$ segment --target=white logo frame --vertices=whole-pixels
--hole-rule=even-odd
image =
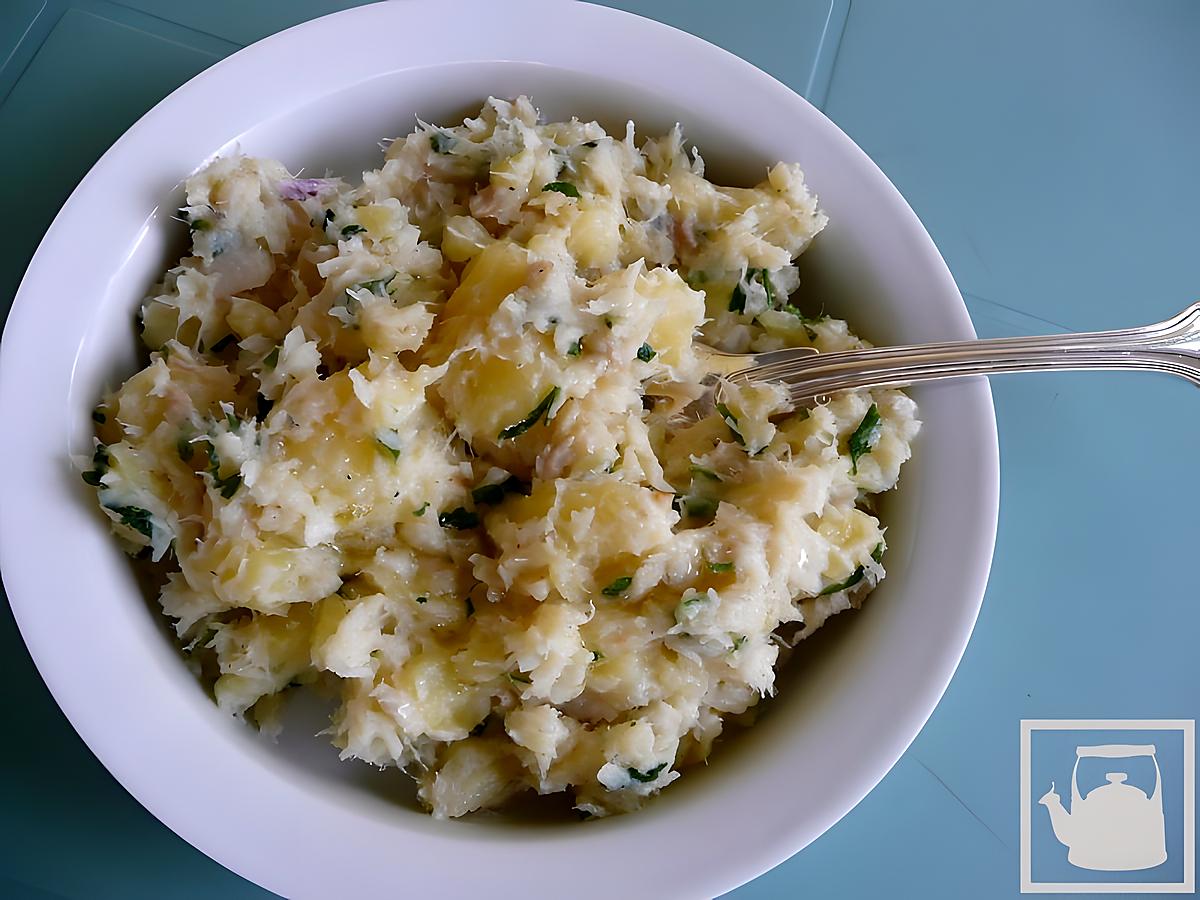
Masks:
[[[1021,723],[1020,764],[1020,893],[1125,893],[1129,894],[1170,893],[1195,893],[1195,721],[1182,719],[1109,720],[1023,719]],[[1031,876],[1031,818],[1032,802],[1031,765],[1031,735],[1033,731],[1065,731],[1070,730],[1167,730],[1183,732],[1183,881],[1166,883],[1156,882],[1077,882],[1033,882]]]

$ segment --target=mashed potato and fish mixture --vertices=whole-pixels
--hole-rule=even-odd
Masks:
[[[570,792],[577,810],[596,816],[632,810],[707,756],[727,717],[745,713],[771,692],[781,651],[860,599],[883,577],[883,529],[870,511],[871,496],[894,486],[918,426],[913,402],[894,389],[844,394],[811,409],[794,409],[779,385],[726,385],[713,412],[697,422],[673,416],[703,393],[697,342],[736,352],[812,345],[825,352],[862,346],[841,320],[804,315],[790,303],[799,281],[794,261],[826,223],[796,164],[777,164],[755,188],[717,187],[677,129],[655,140],[609,135],[595,122],[542,122],[529,99],[489,100],[477,116],[454,128],[421,126],[387,148],[384,164],[354,185],[337,178],[296,178],[274,160],[220,157],[187,181],[185,219],[193,246],[141,308],[149,363],[96,408],[98,444],[86,478],[129,552],[154,559],[167,574],[160,602],[223,710],[270,727],[284,692],[307,685],[334,691],[338,704],[327,733],[344,757],[405,769],[419,779],[421,799],[437,817],[498,806],[521,791]]]

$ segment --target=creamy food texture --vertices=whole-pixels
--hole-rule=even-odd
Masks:
[[[152,557],[168,573],[160,602],[224,711],[270,726],[284,691],[322,682],[339,698],[328,733],[343,756],[413,772],[424,804],[438,817],[498,806],[521,791],[571,792],[576,808],[593,816],[632,810],[707,756],[727,717],[747,712],[772,690],[781,651],[860,599],[882,577],[883,529],[869,510],[871,496],[894,486],[918,426],[913,402],[896,390],[847,393],[811,409],[794,409],[778,385],[725,386],[720,405],[702,421],[680,425],[670,417],[701,394],[697,341],[737,352],[812,345],[825,352],[863,346],[841,320],[801,314],[789,301],[800,283],[794,261],[826,223],[796,164],[776,164],[753,189],[714,186],[677,129],[653,141],[607,134],[596,122],[543,122],[527,98],[491,100],[461,127],[420,127],[387,148],[385,163],[355,186],[337,178],[294,178],[279,162],[234,156],[216,159],[186,183],[191,249],[143,305],[140,322],[151,361],[97,407],[97,450],[85,476],[129,552]]]

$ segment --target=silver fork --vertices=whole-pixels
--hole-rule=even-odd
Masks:
[[[711,375],[736,382],[771,381],[788,385],[794,402],[803,402],[853,389],[873,387],[899,387],[927,381],[1007,373],[1100,369],[1105,370],[1145,370],[1174,374],[1200,386],[1200,301],[1166,321],[1142,327],[1101,332],[923,344],[851,350],[823,354],[812,348],[792,348],[749,354],[731,354],[703,346],[702,357]]]

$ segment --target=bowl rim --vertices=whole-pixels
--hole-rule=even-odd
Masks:
[[[85,229],[82,217],[111,197],[108,184],[120,182],[172,127],[197,119],[205,134],[228,136],[208,143],[218,148],[282,110],[272,102],[298,96],[305,101],[387,73],[458,62],[522,61],[561,66],[597,76],[612,74],[593,50],[539,45],[515,26],[557,17],[591,33],[596,47],[609,40],[704,61],[703,81],[723,80],[748,88],[829,133],[911,230],[917,252],[936,270],[940,289],[957,297],[958,306],[947,311],[950,336],[969,338],[976,336],[956,285],[927,232],[893,184],[837,126],[785,85],[736,56],[683,31],[626,12],[584,3],[520,0],[493,5],[483,0],[459,0],[454,7],[475,21],[477,31],[504,35],[506,51],[502,57],[480,36],[459,42],[452,52],[418,45],[398,64],[359,53],[330,78],[303,74],[287,86],[269,85],[230,105],[240,87],[271,66],[306,57],[324,45],[401,26],[437,32],[445,18],[445,4],[436,0],[411,0],[353,8],[299,24],[240,50],[189,80],[144,115],[99,159],[68,198],[39,245],[17,290],[0,346],[0,413],[13,423],[28,406],[29,379],[20,377],[41,360],[39,334],[46,333],[46,315],[35,299],[57,277],[56,260],[69,258]],[[205,789],[163,760],[149,761],[95,714],[100,693],[117,688],[104,672],[82,683],[59,642],[54,613],[37,601],[46,589],[45,553],[31,552],[26,514],[39,489],[63,477],[63,464],[38,457],[46,442],[0,442],[0,484],[11,501],[0,508],[0,569],[18,627],[43,679],[75,730],[115,778],[153,815],[198,849],[249,880],[289,896],[310,895],[320,881],[313,876],[331,857],[299,853],[276,835],[254,840],[212,817],[192,816],[179,799],[180,790]],[[925,691],[895,722],[884,745],[873,749],[871,771],[843,787],[822,813],[753,847],[742,847],[710,869],[693,862],[661,884],[681,895],[721,893],[753,879],[804,847],[854,807],[890,770],[926,722],[944,692],[964,652],[983,599],[995,541],[999,504],[999,450],[991,391],[985,379],[956,385],[974,416],[964,425],[978,451],[977,513],[964,537],[961,613],[952,625],[952,640],[931,658]],[[261,779],[246,799],[278,800],[288,787],[280,775],[233,737],[214,750]],[[61,400],[64,383],[69,398],[75,364],[86,351],[84,335],[59,324],[77,342],[67,347],[42,393]],[[364,814],[339,810],[335,797],[314,798],[311,792],[282,804],[281,815],[321,801],[328,819],[322,833],[363,822]],[[462,834],[450,837],[433,825],[423,852],[435,855],[446,845],[461,846]],[[159,752],[187,752],[182,734],[154,737]],[[621,847],[613,829],[598,830],[593,846]],[[563,843],[540,834],[532,845],[569,855]],[[76,562],[84,568],[99,548],[80,546]],[[638,876],[653,879],[666,873],[640,866]],[[515,894],[514,883],[504,882],[495,893]],[[128,636],[132,647],[145,634]]]

